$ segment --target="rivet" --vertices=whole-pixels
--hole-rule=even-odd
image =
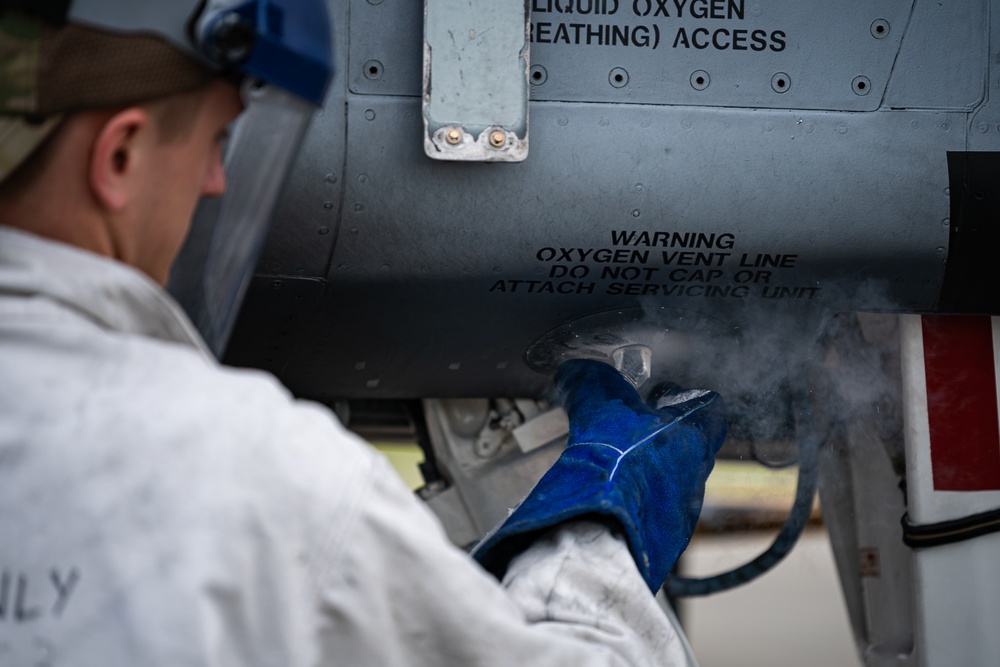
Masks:
[[[456,145],[460,143],[462,139],[462,134],[459,130],[455,128],[451,128],[446,132],[445,138],[448,144],[452,145]]]
[[[506,141],[506,135],[502,131],[497,130],[490,132],[489,139],[489,144],[495,148],[499,148],[505,145]]]

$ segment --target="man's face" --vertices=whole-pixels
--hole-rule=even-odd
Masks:
[[[161,284],[165,284],[172,264],[188,232],[195,207],[202,196],[221,196],[227,186],[221,159],[221,144],[228,126],[243,109],[238,91],[233,85],[220,81],[209,84],[190,130],[181,137],[155,143],[147,153],[151,160],[146,166],[149,175],[144,181],[144,191],[140,195],[140,214],[134,222],[139,240],[133,264]]]

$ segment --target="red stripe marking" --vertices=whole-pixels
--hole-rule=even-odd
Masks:
[[[987,317],[961,316],[922,316],[922,325],[930,433],[931,458],[934,490],[953,491],[1000,490],[1000,434],[991,319]]]

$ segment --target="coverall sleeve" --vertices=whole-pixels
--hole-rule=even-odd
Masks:
[[[577,522],[560,526],[541,538],[513,561],[501,585],[466,554],[450,544],[436,518],[404,485],[382,457],[375,457],[355,504],[322,596],[324,615],[323,654],[329,664],[415,666],[496,666],[689,665],[683,639],[646,588],[624,542],[598,523]]]

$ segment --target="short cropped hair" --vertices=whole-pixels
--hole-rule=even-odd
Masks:
[[[159,141],[163,143],[171,143],[184,140],[193,131],[194,123],[205,100],[206,85],[194,90],[172,94],[134,105],[146,109],[153,121],[153,126]],[[59,143],[68,119],[74,115],[69,113],[34,151],[31,155],[0,183],[0,200],[10,198],[17,192],[28,187],[45,174]],[[129,107],[121,107],[110,111],[117,112]]]

